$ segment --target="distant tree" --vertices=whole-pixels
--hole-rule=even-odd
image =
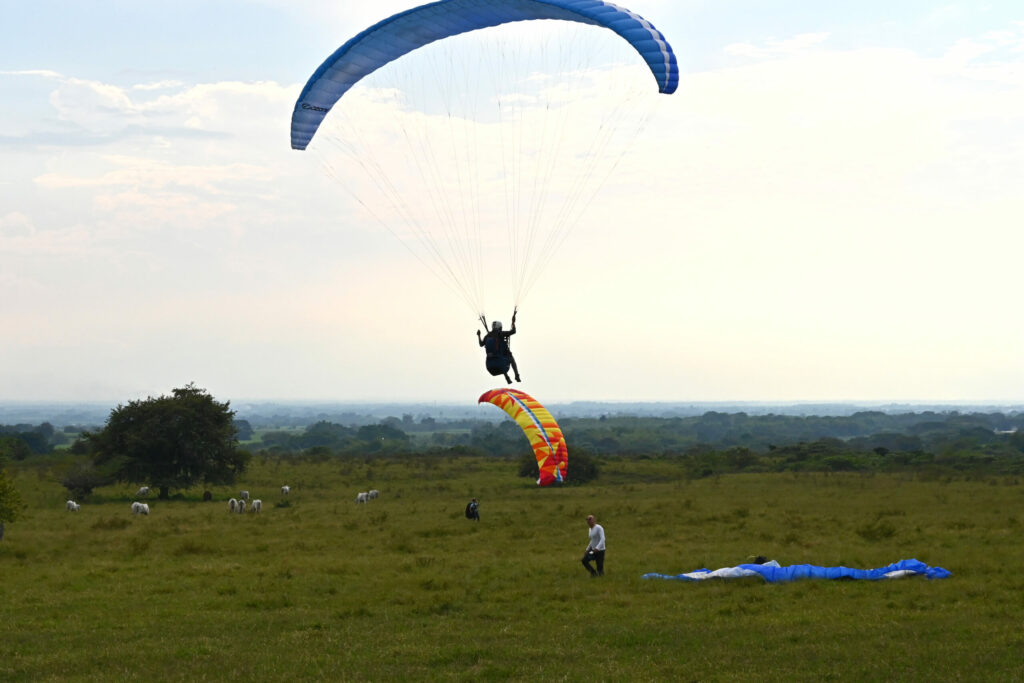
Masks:
[[[254,431],[249,421],[242,419],[235,419],[234,423],[239,441],[250,441],[253,437]]]
[[[52,424],[48,422],[42,422],[35,430],[48,442],[52,440],[56,431]]]
[[[21,446],[17,446],[17,452],[13,454],[18,460],[33,454],[43,454],[51,452],[56,442],[55,437],[56,432],[52,424],[45,422],[39,425],[21,424],[12,426],[8,425],[0,426],[0,440],[13,438],[21,441],[28,448],[27,453]],[[0,445],[0,453],[4,452],[4,447]]]
[[[15,488],[13,482],[2,467],[2,459],[0,459],[0,539],[3,539],[4,523],[16,521],[24,508],[24,504],[18,492]]]
[[[200,482],[217,485],[232,484],[239,473],[244,471],[250,457],[249,453],[238,449],[237,433],[233,421],[234,413],[227,402],[221,403],[193,384],[172,390],[172,395],[131,402],[113,409],[103,429],[83,436],[89,441],[96,466],[119,481],[152,485],[159,488],[159,498],[168,499],[170,488],[184,488]]]
[[[91,453],[92,446],[89,440],[90,432],[82,432],[69,447],[69,451],[73,454],[78,455],[86,455]]]
[[[522,428],[512,420],[504,420],[496,425],[489,423],[484,423],[476,426],[472,431],[470,442],[471,445],[491,455],[500,456],[513,456],[528,448],[528,440],[524,434]]]
[[[45,433],[36,429],[23,432],[17,436],[25,443],[26,443],[33,454],[44,454],[53,451],[49,439]]]
[[[1008,441],[1014,448],[1024,453],[1024,430],[1019,429],[1009,435]]]
[[[394,424],[398,422],[396,418],[386,418],[379,425],[364,425],[357,430],[357,438],[361,441],[370,443],[378,441],[392,440],[402,442],[408,442],[409,438],[407,434]]]
[[[354,429],[326,421],[319,421],[307,427],[303,435],[295,440],[300,447],[307,449],[319,446],[340,449],[348,445],[353,439]]]
[[[32,454],[32,450],[26,442],[18,436],[11,436],[10,435],[0,437],[0,459],[5,457],[14,460],[23,460]]]

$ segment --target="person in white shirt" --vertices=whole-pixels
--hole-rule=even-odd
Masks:
[[[587,523],[590,528],[589,535],[589,543],[582,559],[582,564],[593,577],[603,576],[603,571],[605,552],[605,533],[603,527],[596,523],[594,515],[589,515],[586,519]],[[596,571],[590,564],[591,560],[596,562]]]

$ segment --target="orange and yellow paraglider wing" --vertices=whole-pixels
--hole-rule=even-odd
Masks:
[[[497,389],[484,393],[477,402],[489,402],[504,410],[524,431],[536,456],[540,474],[537,484],[544,485],[564,481],[567,473],[567,448],[560,428],[549,411],[537,401],[524,392],[512,389]]]

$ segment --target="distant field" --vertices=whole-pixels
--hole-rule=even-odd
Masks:
[[[77,514],[64,512],[65,494],[46,468],[14,469],[15,482],[30,508],[24,520],[9,524],[0,547],[0,681],[248,680],[265,681],[448,679],[629,680],[1024,680],[1024,528],[1024,488],[1014,479],[916,481],[911,475],[738,475],[689,481],[672,462],[633,460],[607,463],[598,484],[545,490],[514,476],[514,463],[486,458],[408,458],[400,461],[257,459],[240,485],[265,502],[262,515],[229,515],[225,500],[238,490],[215,489],[216,502],[200,503],[201,487],[172,502],[152,500],[149,518],[129,514],[134,486],[104,489]],[[670,573],[732,565],[759,553],[781,561],[872,568],[910,557],[950,569],[954,577],[941,581],[763,583],[758,579],[697,584],[640,579],[645,572]],[[578,562],[586,543],[585,514],[594,513],[608,532],[607,576],[591,581]],[[481,523],[463,519],[463,506],[472,495],[481,499]],[[381,499],[357,507],[355,493],[380,488]],[[293,487],[288,507],[278,507],[281,484]]]

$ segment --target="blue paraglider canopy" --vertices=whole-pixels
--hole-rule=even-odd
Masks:
[[[290,133],[293,149],[310,149],[325,171],[355,202],[344,207],[353,217],[340,223],[348,228],[356,221],[382,225],[473,310],[475,319],[483,316],[495,294],[512,307],[521,304],[547,268],[557,263],[556,253],[614,176],[625,156],[643,151],[637,143],[650,115],[679,86],[679,67],[668,39],[645,18],[606,0],[438,0],[387,17],[345,41],[310,76],[294,104]],[[639,165],[636,172],[652,180],[662,171]],[[507,372],[493,360],[490,372]],[[661,183],[649,182],[653,192],[661,192]]]
[[[660,93],[671,94],[677,89],[679,74],[676,58],[666,38],[649,22],[633,12],[601,0],[505,0],[499,3],[492,0],[440,0],[396,14],[359,33],[334,52],[312,75],[297,100],[292,117],[291,140],[293,149],[305,150],[324,118],[338,100],[365,76],[410,52],[433,42],[471,31],[527,20],[554,19],[594,25],[610,29],[628,42],[645,61],[657,81]]]
[[[950,577],[952,572],[940,567],[932,567],[915,559],[907,559],[876,569],[855,569],[841,566],[825,567],[807,564],[780,566],[778,562],[772,561],[761,564],[742,564],[732,567],[725,567],[713,571],[705,568],[675,575],[653,573],[643,574],[644,579],[663,579],[689,581],[698,581],[716,578],[738,578],[759,576],[769,583],[780,583],[806,579],[826,579],[877,580],[899,578],[914,576],[924,576],[930,579],[941,579]]]

